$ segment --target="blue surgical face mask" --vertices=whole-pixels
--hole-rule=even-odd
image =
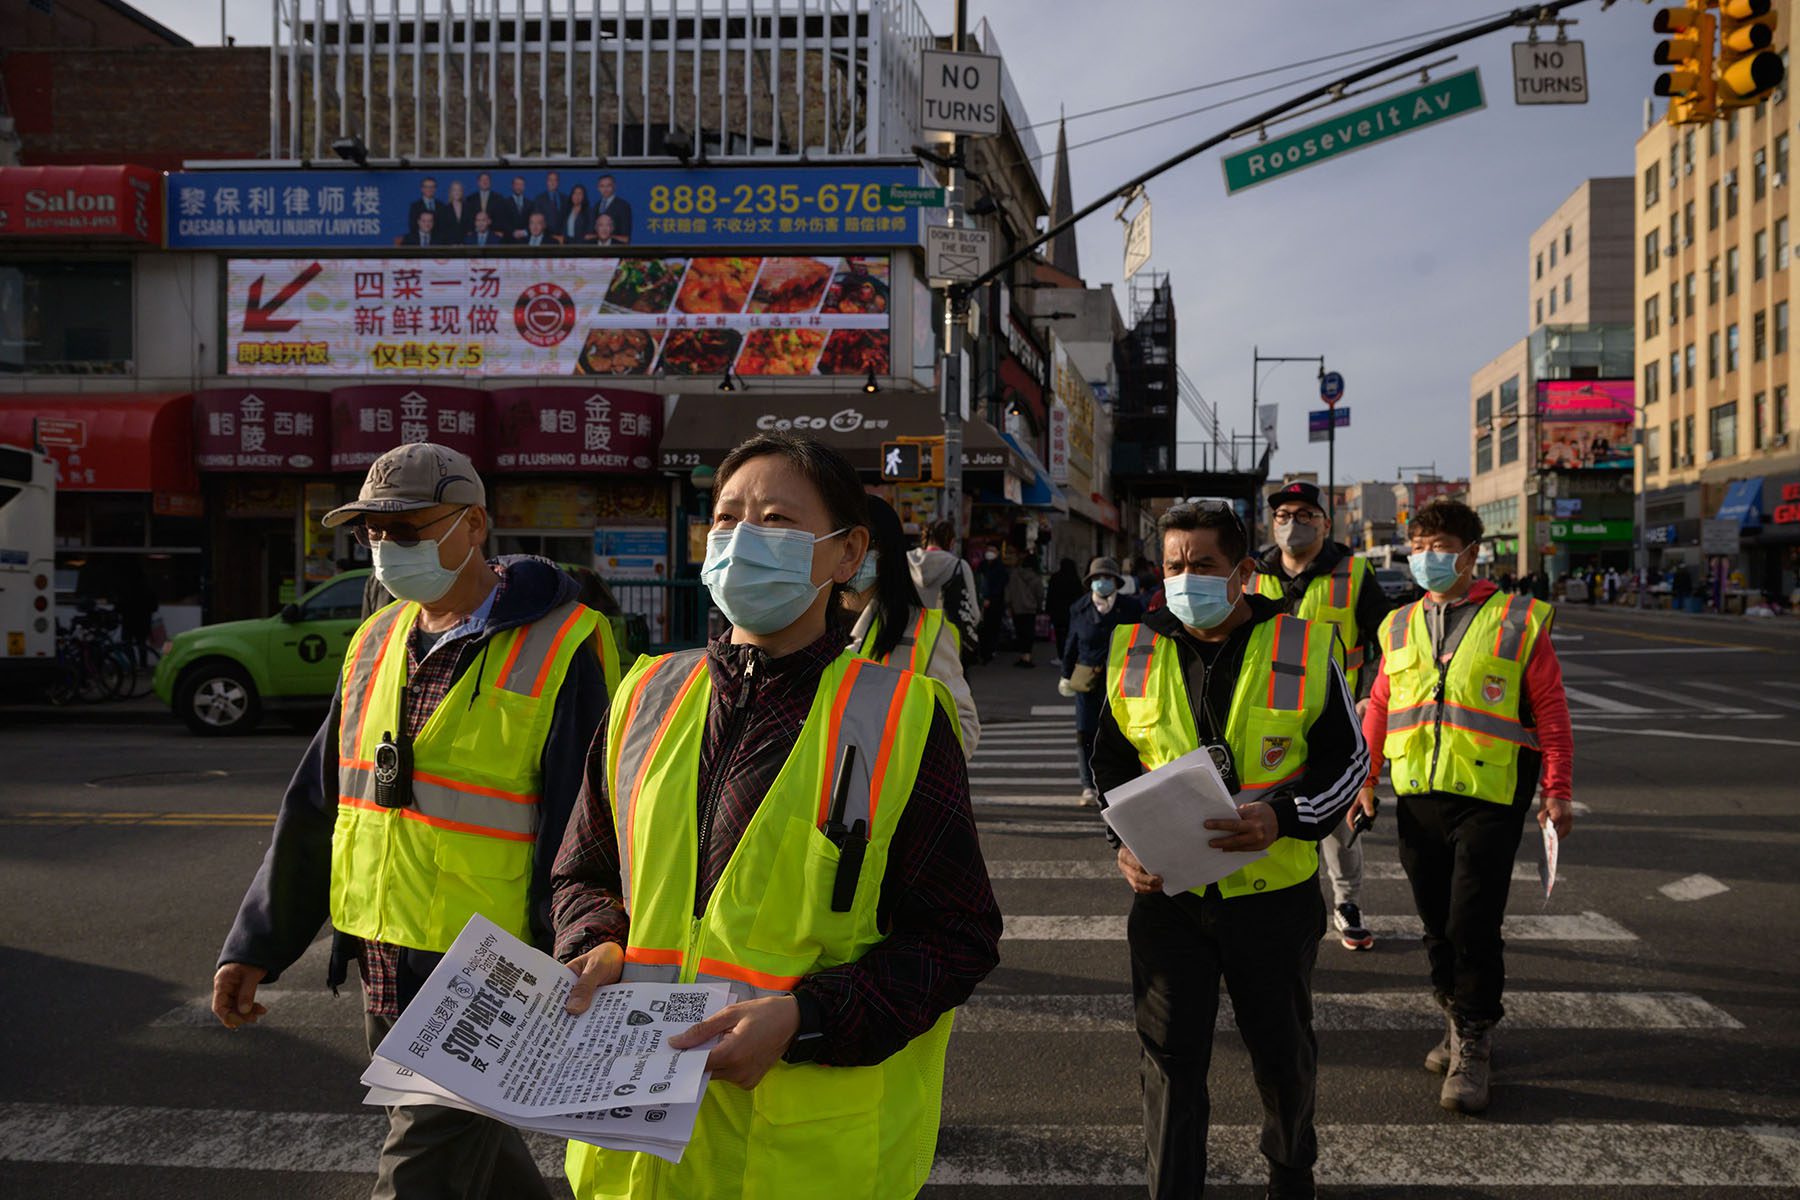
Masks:
[[[878,551],[871,549],[865,555],[861,564],[847,586],[852,592],[861,592],[875,585],[877,578]]]
[[[426,604],[436,601],[448,592],[475,552],[472,545],[461,563],[454,569],[442,567],[439,550],[441,539],[422,539],[412,546],[402,546],[387,540],[374,541],[371,550],[374,573],[384,588],[396,598]],[[466,507],[451,526],[453,531],[467,513]]]
[[[843,528],[817,538],[801,530],[775,529],[741,521],[730,528],[709,533],[707,553],[701,576],[714,602],[734,626],[761,636],[785,629],[803,614],[826,584],[812,584],[813,548],[816,543],[843,534]]]
[[[1089,585],[1091,591],[1097,596],[1104,597],[1112,595],[1116,590],[1118,585],[1116,580],[1107,576],[1101,576],[1092,580]]]
[[[1230,595],[1230,576],[1186,573],[1163,580],[1167,607],[1184,625],[1199,629],[1210,629],[1223,622],[1235,607],[1236,599]]]
[[[1427,591],[1443,595],[1455,587],[1462,574],[1456,564],[1459,552],[1427,550],[1412,553],[1409,558],[1409,568],[1417,584]]]

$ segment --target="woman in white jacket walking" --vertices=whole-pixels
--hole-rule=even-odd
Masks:
[[[898,515],[886,501],[872,495],[868,499],[871,537],[870,548],[844,595],[844,606],[859,614],[851,631],[849,649],[861,656],[927,676],[941,686],[946,708],[956,718],[966,759],[973,756],[981,733],[978,713],[962,667],[960,633],[943,611],[922,604],[909,567],[904,530]]]

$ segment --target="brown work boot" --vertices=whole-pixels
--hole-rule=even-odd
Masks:
[[[1449,1069],[1440,1093],[1440,1106],[1446,1110],[1474,1114],[1485,1111],[1489,1103],[1489,1084],[1494,1022],[1458,1020],[1453,1031]]]
[[[1425,1069],[1432,1073],[1442,1075],[1447,1073],[1451,1061],[1454,1030],[1454,1019],[1447,997],[1438,994],[1435,998],[1444,1015],[1445,1027],[1441,1041],[1427,1053],[1424,1062]]]

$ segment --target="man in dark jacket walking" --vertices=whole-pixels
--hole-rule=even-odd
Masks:
[[[1120,594],[1123,575],[1116,558],[1098,556],[1091,561],[1086,577],[1088,592],[1071,607],[1068,636],[1061,650],[1061,677],[1058,692],[1075,700],[1079,774],[1083,806],[1098,807],[1098,797],[1090,762],[1105,703],[1103,688],[1112,632],[1116,626],[1138,622],[1144,611],[1137,598]]]
[[[302,956],[329,915],[335,930],[327,981],[334,989],[358,960],[367,1000],[365,1030],[371,1054],[472,913],[479,912],[549,950],[550,872],[585,773],[587,750],[604,717],[618,661],[600,617],[576,602],[576,584],[550,561],[522,556],[485,561],[479,553],[489,528],[483,485],[466,457],[442,446],[418,443],[398,447],[373,463],[358,500],[327,515],[327,525],[351,522],[372,550],[377,578],[404,602],[384,608],[360,627],[346,655],[343,682],[284,796],[268,851],[242,902],[214,978],[213,1011],[229,1029],[254,1022],[268,1011],[254,997]],[[446,1195],[549,1197],[534,1160],[515,1129],[463,1110],[426,1105],[393,1108],[378,1167],[375,1200]],[[506,878],[518,879],[518,894],[503,895]],[[487,871],[479,880],[467,872],[478,861]]]

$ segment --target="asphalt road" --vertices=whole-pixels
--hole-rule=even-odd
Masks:
[[[1800,629],[1758,623],[1571,610],[1556,625],[1577,723],[1577,821],[1549,902],[1535,883],[1537,844],[1527,838],[1509,912],[1509,1020],[1501,1027],[1493,1108],[1481,1119],[1443,1114],[1420,1060],[1437,1035],[1388,815],[1371,832],[1363,908],[1380,937],[1370,954],[1325,941],[1315,977],[1320,1048],[1321,1189],[1336,1197],[1671,1197],[1800,1195],[1800,888]],[[273,807],[305,737],[278,726],[242,740],[200,741],[156,714],[100,724],[81,712],[50,718],[0,711],[0,1196],[14,1197],[363,1197],[383,1121],[359,1104],[363,1049],[357,996],[324,992],[322,964],[302,963],[281,982],[263,1026],[234,1035],[212,1025],[204,1002],[218,944],[266,842]],[[1072,726],[1041,650],[1036,671],[990,666],[975,675],[987,731],[971,769],[985,849],[1008,924],[1002,964],[960,1015],[951,1048],[939,1161],[928,1197],[1141,1195],[1139,1105],[1122,920],[1129,899],[1091,814],[1076,807]],[[1228,1025],[1219,1032],[1213,1067],[1212,1195],[1260,1196],[1259,1109],[1241,1043]]]

